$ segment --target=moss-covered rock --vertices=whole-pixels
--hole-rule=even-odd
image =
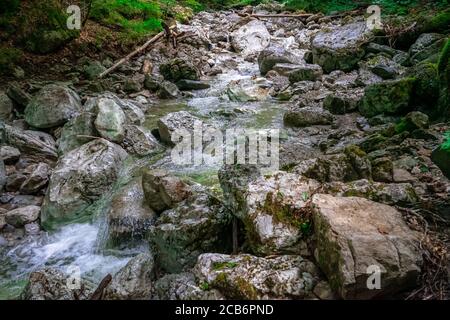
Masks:
[[[81,112],[82,107],[80,98],[77,93],[68,87],[55,84],[51,84],[42,88],[32,99],[25,109],[25,121],[30,125],[37,128],[52,128],[63,124]]]
[[[148,238],[158,267],[168,273],[177,273],[194,266],[197,260],[198,256],[204,252],[229,252],[231,249],[231,221],[229,213],[222,208],[219,203],[212,198],[203,190],[199,188],[191,197],[177,204],[175,208],[163,211],[151,229]]]
[[[84,66],[83,67],[83,73],[86,78],[90,80],[93,80],[97,78],[100,74],[106,70],[106,68],[98,61],[90,61]]]
[[[435,33],[423,33],[419,37],[409,50],[410,60],[411,63],[414,64],[424,61],[434,62],[438,61],[439,53],[445,42],[445,36],[441,34]]]
[[[427,129],[429,126],[429,117],[425,114],[421,112],[417,111],[414,111],[409,113],[402,119],[396,124],[395,129],[396,133],[400,133],[405,131],[412,132],[417,129]]]
[[[362,102],[359,107],[360,113],[365,116],[370,117],[385,113],[388,114],[397,114],[405,111],[409,109],[413,89],[417,79],[411,78],[402,78],[404,79],[392,80],[374,84],[366,87]]]
[[[419,247],[419,236],[407,226],[402,217],[401,213],[392,207],[356,197],[335,197],[323,194],[317,194],[313,196],[314,210],[314,223],[316,246],[315,257],[318,264],[327,277],[332,289],[336,290],[345,299],[367,299],[391,294],[414,286],[419,275],[422,262],[422,256]],[[376,265],[381,273],[381,290],[370,290],[366,284],[375,270],[369,271],[368,266]]]
[[[298,253],[307,254],[304,237],[309,225],[306,203],[313,192],[319,185],[316,181],[300,177],[299,175],[281,172],[269,177],[261,177],[249,182],[245,174],[252,175],[252,173],[245,172],[231,166],[228,170],[222,169],[219,174],[220,181],[225,193],[225,199],[230,208],[233,208],[233,214],[242,221],[246,232],[247,243],[251,250],[258,254],[274,254],[285,253],[293,254]]]
[[[438,107],[440,111],[437,113],[445,118],[450,119],[450,39],[447,39],[446,43],[441,53],[439,60],[438,66],[439,86],[440,90],[439,95]]]
[[[429,62],[423,62],[414,66],[408,73],[412,77],[416,79],[414,86],[414,104],[422,106],[426,106],[431,109],[436,107],[436,104],[439,97],[439,85],[437,65],[433,63]]]
[[[84,112],[75,117],[65,124],[62,129],[60,139],[59,138],[58,151],[63,154],[76,148],[91,140],[93,136],[98,136],[98,132],[95,128],[95,123],[96,115],[92,113]]]
[[[428,16],[424,18],[422,22],[421,21],[421,26],[420,28],[421,32],[431,32],[448,33],[449,30],[450,32],[450,9],[446,9]]]
[[[160,72],[166,80],[176,82],[183,79],[192,80],[200,80],[200,73],[198,69],[191,63],[185,60],[177,58],[165,63],[160,65]]]
[[[294,83],[302,81],[316,81],[321,79],[323,73],[322,69],[319,65],[311,64],[305,64],[288,73],[288,75],[290,83]]]
[[[288,299],[292,298],[297,299],[304,299],[313,297],[312,293],[313,289],[320,279],[319,271],[311,261],[305,259],[298,255],[286,255],[267,257],[266,258],[243,254],[233,256],[229,255],[212,253],[207,253],[200,256],[194,269],[197,278],[207,284],[209,288],[213,288],[218,290],[229,299]],[[222,268],[216,268],[218,264]]]
[[[356,67],[358,63],[365,54],[365,50],[364,46],[369,42],[372,36],[370,30],[366,27],[366,23],[351,23],[341,27],[337,27],[330,31],[320,32],[316,35],[312,41],[313,62],[320,65],[326,73],[336,70],[350,71]]]

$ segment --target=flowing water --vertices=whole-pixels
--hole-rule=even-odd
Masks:
[[[189,178],[201,184],[218,189],[218,182],[217,171],[220,165],[206,166],[185,166],[181,168],[174,165],[170,157],[170,151],[166,151],[164,154],[138,160],[130,157],[126,163],[118,181],[110,194],[99,200],[94,220],[89,222],[66,225],[54,231],[34,236],[27,237],[14,248],[3,249],[0,253],[0,299],[16,298],[25,284],[29,273],[44,266],[57,267],[64,269],[75,265],[80,267],[82,276],[97,284],[107,273],[113,274],[126,264],[130,258],[138,252],[149,249],[144,243],[133,248],[114,250],[104,248],[107,230],[105,226],[105,209],[108,205],[108,201],[118,186],[122,185],[129,181],[134,170],[152,163],[156,167],[162,167],[178,175]],[[174,101],[160,102],[156,105],[152,106],[146,117],[145,126],[150,129],[156,128],[158,119],[169,113],[185,110],[221,129],[232,128],[254,128],[261,129],[282,128],[282,116],[286,106],[282,103],[271,99],[261,102],[231,102],[222,97],[226,87],[231,81],[251,79],[259,74],[258,66],[254,63],[247,62],[235,55],[238,65],[234,70],[229,70],[209,80],[212,88],[195,92],[191,98]],[[229,59],[231,55],[226,54],[216,59]]]

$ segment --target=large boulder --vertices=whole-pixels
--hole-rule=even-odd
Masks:
[[[350,71],[356,67],[358,62],[365,56],[365,50],[364,46],[369,42],[372,37],[370,30],[367,27],[366,22],[357,22],[334,28],[333,30],[320,32],[312,39],[313,62],[320,65],[326,73],[328,73],[334,70]]]
[[[125,114],[119,105],[112,99],[107,98],[99,99],[97,106],[98,108],[98,113],[95,122],[95,127],[102,137],[112,142],[121,143],[124,137],[125,133],[124,126],[126,122],[126,118]]]
[[[176,58],[160,65],[160,72],[166,81],[176,82],[183,79],[190,80],[200,80],[200,71],[190,62],[180,58]]]
[[[71,288],[70,275],[66,274],[59,270],[48,267],[31,273],[26,286],[21,294],[21,299],[26,300],[89,300],[95,288],[92,283],[82,280],[79,288]]]
[[[327,125],[332,124],[334,118],[331,113],[327,110],[317,107],[305,107],[301,108],[295,107],[287,111],[284,115],[284,123],[286,126],[297,127],[306,127],[316,125]]]
[[[435,33],[424,33],[419,36],[415,43],[411,46],[409,50],[410,62],[414,64],[425,60],[429,60],[433,62],[437,61],[439,53],[446,40],[444,35]]]
[[[50,128],[62,125],[63,124],[81,112],[82,108],[80,98],[76,92],[66,86],[51,84],[42,88],[32,99],[25,109],[25,120],[30,126],[38,128]]]
[[[417,64],[409,70],[408,74],[416,79],[416,82],[414,86],[413,97],[415,105],[426,106],[431,110],[435,109],[437,101],[438,103],[440,89],[438,71],[437,65],[432,63],[426,62],[422,62]]]
[[[85,111],[90,113],[98,114],[102,105],[118,105],[125,115],[127,124],[131,124],[140,125],[144,123],[145,117],[144,113],[145,111],[145,107],[133,100],[127,99],[121,99],[115,95],[109,92],[106,92],[96,97],[88,98],[85,104]]]
[[[381,114],[398,114],[405,111],[410,107],[410,103],[414,86],[416,80],[413,78],[404,78],[402,79],[386,81],[371,85],[365,88],[364,96],[359,106],[359,110],[361,114],[367,117],[372,117]]]
[[[226,252],[230,250],[231,240],[231,236],[230,219],[228,214],[213,197],[211,197],[201,190],[198,190],[189,198],[177,204],[175,208],[163,211],[150,230],[149,239],[155,258],[156,263],[159,268],[169,273],[177,273],[189,268],[193,267],[199,255],[204,252]]]
[[[269,45],[270,41],[270,35],[263,21],[257,20],[252,20],[238,29],[234,31],[231,35],[231,43],[234,49],[239,52],[244,56],[248,56],[258,54]]]
[[[105,288],[103,299],[108,300],[150,300],[153,286],[152,282],[155,276],[154,263],[153,257],[148,254],[142,253],[133,258],[121,269],[114,275],[110,284]]]
[[[252,174],[235,167],[230,168],[226,167],[218,173],[228,207],[232,208],[233,212],[242,222],[246,231],[248,244],[252,251],[258,254],[263,254],[298,253],[307,254],[304,238],[309,233],[310,222],[307,215],[303,214],[308,199],[319,186],[318,182],[293,174],[280,172],[268,177],[251,178]]]
[[[338,292],[345,299],[366,299],[385,296],[413,287],[416,283],[422,261],[419,236],[407,226],[402,217],[401,213],[392,207],[360,198],[352,197],[344,198],[321,194],[317,194],[313,196],[314,224],[316,246],[315,257],[320,267],[327,277],[332,288]],[[371,277],[378,270],[381,282],[378,290],[371,290],[369,284],[373,284]]]
[[[295,55],[292,51],[285,48],[284,46],[271,44],[263,50],[260,53],[258,57],[258,63],[261,75],[266,75],[268,71],[272,70],[275,65],[280,64],[298,64],[302,62],[302,60],[299,56]]]
[[[48,189],[44,201],[41,212],[41,222],[44,227],[51,228],[53,222],[61,222],[73,220],[82,216],[85,209],[111,189],[112,185],[118,176],[123,161],[128,154],[121,147],[103,139],[97,139],[69,152],[61,158],[59,160],[51,176]]]
[[[144,204],[144,192],[142,186],[141,177],[134,179],[117,192],[112,198],[109,211],[107,215],[108,231],[108,244],[113,245],[117,245],[134,241],[138,241],[144,239],[149,228],[152,224],[156,217],[154,211]]]
[[[25,49],[31,52],[41,54],[45,54],[53,52],[59,49],[72,40],[77,37],[79,31],[75,30],[68,30],[65,24],[66,18],[60,14],[62,13],[56,12],[60,9],[50,8],[52,14],[50,19],[54,19],[53,22],[58,21],[59,26],[56,27],[57,29],[50,28],[49,30],[45,29],[43,30],[39,28],[39,29],[35,31],[24,40]],[[44,14],[50,11],[40,11]],[[29,29],[34,30],[33,27]]]
[[[95,127],[96,114],[89,112],[83,112],[78,115],[67,122],[62,129],[60,137],[58,141],[58,150],[62,155],[90,141],[95,137],[99,135]]]
[[[318,269],[312,262],[296,255],[287,255],[264,258],[246,254],[242,254],[233,256],[223,254],[207,253],[200,256],[195,267],[195,272],[200,281],[207,283],[210,288],[218,290],[229,299],[243,299],[247,300],[274,299],[301,299],[314,298],[312,291],[320,278]]]
[[[3,143],[17,148],[20,152],[46,160],[53,161],[58,157],[54,139],[48,134],[42,132],[27,130],[23,130],[0,122],[0,138]]]

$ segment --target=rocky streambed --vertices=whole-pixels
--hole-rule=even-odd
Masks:
[[[242,13],[270,13],[270,7],[260,6],[239,11],[201,12],[186,25],[178,25],[178,31],[188,35],[179,39],[176,48],[161,42],[104,79],[97,78],[112,62],[81,59],[76,66],[60,64],[69,81],[9,83],[0,94],[1,118],[0,180],[3,192],[0,198],[0,298],[47,299],[89,299],[99,284],[109,273],[113,277],[100,296],[104,299],[356,299],[406,297],[421,288],[430,270],[428,257],[438,257],[441,267],[436,271],[435,286],[445,294],[447,236],[450,210],[449,152],[441,146],[450,124],[437,120],[448,108],[448,59],[443,48],[448,45],[448,35],[439,32],[420,34],[406,52],[387,46],[368,30],[363,16],[335,18],[316,15],[303,22],[292,18],[254,19]],[[178,130],[193,131],[196,121],[202,121],[206,127],[220,129],[280,129],[280,170],[263,175],[257,165],[175,164],[171,153],[178,141],[172,134]],[[375,271],[381,274],[381,287],[372,290],[366,281]],[[423,232],[423,225],[433,221],[433,239]],[[428,252],[438,244],[441,252]]]

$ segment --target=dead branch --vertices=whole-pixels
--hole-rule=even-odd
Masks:
[[[111,67],[103,72],[99,75],[99,78],[102,78],[119,67],[121,65],[139,53],[143,51],[149,46],[160,40],[165,34],[165,32],[164,31],[159,33],[149,40],[144,44],[123,58],[121,59]],[[173,29],[176,27],[174,26],[173,26],[168,29]]]
[[[258,14],[239,14],[239,15],[244,17],[248,16],[256,18],[292,18],[303,19],[308,18],[311,16],[313,16],[313,14],[274,14],[270,15]]]
[[[112,277],[111,274],[108,274],[100,283],[99,285],[90,298],[90,300],[100,300],[103,298],[104,290],[110,283],[112,281]]]

